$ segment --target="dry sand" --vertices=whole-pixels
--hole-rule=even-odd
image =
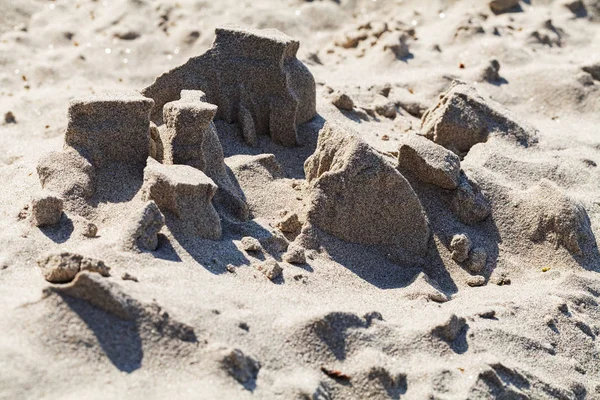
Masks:
[[[0,188],[0,399],[206,398],[351,399],[375,398],[412,399],[600,399],[600,309],[600,258],[596,238],[600,233],[600,135],[600,1],[568,0],[488,1],[346,0],[299,1],[0,0]]]

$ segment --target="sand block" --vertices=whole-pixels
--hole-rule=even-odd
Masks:
[[[54,283],[62,283],[71,282],[80,271],[85,271],[96,272],[103,276],[109,276],[109,272],[110,268],[106,266],[103,261],[90,258],[75,253],[67,252],[62,252],[58,253],[52,253],[41,256],[36,262],[41,270],[44,277],[47,281]]]
[[[212,199],[217,190],[217,185],[201,171],[186,165],[163,165],[148,157],[147,165],[144,171],[143,197],[148,201],[153,200],[162,212],[170,212],[178,219],[184,222],[185,229],[191,234],[210,239],[217,240],[221,238],[221,224],[220,219],[212,203]]]
[[[204,168],[205,164],[204,156],[202,152],[202,146],[205,133],[208,129],[217,111],[217,106],[208,103],[196,102],[186,102],[182,100],[165,104],[163,111],[163,119],[166,125],[166,129],[162,137],[164,149],[163,162],[166,164],[184,164],[193,166],[201,170]]]
[[[522,121],[509,110],[491,99],[480,96],[472,86],[460,81],[454,81],[448,90],[442,94],[440,100],[437,105],[427,111],[422,118],[422,132],[424,136],[461,156],[465,155],[473,145],[487,141],[490,136],[497,136],[509,139],[523,146],[527,147],[537,143],[537,129]]]
[[[39,159],[37,167],[37,173],[41,184],[43,188],[57,193],[66,198],[80,197],[85,198],[91,197],[95,191],[95,172],[94,168],[88,160],[75,151],[71,150],[58,152],[54,151],[46,154]]]
[[[112,162],[116,162],[144,166],[151,149],[151,143],[149,125],[149,115],[154,102],[136,92],[96,94],[75,99],[70,102],[68,114],[68,124],[65,136],[65,145],[76,149],[88,158],[95,167],[101,167]]]
[[[216,28],[216,37],[212,47],[206,53],[191,59],[185,64],[162,75],[150,86],[143,90],[144,95],[153,99],[156,103],[152,119],[160,122],[163,104],[179,99],[181,90],[200,90],[206,93],[206,101],[219,106],[216,118],[223,119],[229,123],[238,122],[242,124],[245,136],[252,137],[248,114],[252,117],[255,133],[260,134],[268,134],[276,142],[285,146],[293,146],[297,144],[297,125],[308,121],[316,115],[316,88],[314,78],[307,68],[296,58],[299,42],[274,29],[256,30],[258,29]]]
[[[132,249],[153,251],[157,249],[158,245],[158,233],[165,224],[165,220],[163,215],[154,201],[148,201],[143,208],[134,214],[130,219],[125,230],[124,239],[125,248]]]
[[[430,233],[429,223],[419,200],[409,183],[396,169],[393,165],[356,135],[327,122],[320,132],[316,150],[306,161],[304,166],[307,179],[310,186],[310,200],[307,218],[308,222],[324,231],[349,242],[371,245],[381,245],[419,255],[425,254]]]
[[[469,225],[473,225],[487,218],[491,213],[491,206],[486,198],[479,188],[479,185],[474,180],[467,178],[466,174],[461,174],[458,188],[452,192],[450,204],[450,208],[453,214],[463,223]]]
[[[457,189],[460,175],[460,160],[457,155],[441,146],[422,136],[414,134],[400,135],[400,143],[398,153],[398,167],[400,171],[409,171],[415,175],[415,177],[421,181],[433,184],[446,189]]]
[[[31,212],[30,220],[33,225],[39,227],[49,226],[58,224],[62,216],[63,210],[63,199],[60,197],[48,191],[43,191],[34,196],[31,202],[30,208]]]

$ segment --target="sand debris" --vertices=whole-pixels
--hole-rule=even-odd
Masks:
[[[223,369],[231,376],[240,383],[244,384],[256,379],[261,367],[260,363],[254,358],[245,354],[239,349],[234,348],[232,349],[225,349],[220,352],[220,363]]]
[[[354,110],[354,102],[351,97],[347,94],[339,91],[335,91],[331,96],[331,101],[334,106],[341,110],[350,111]]]
[[[278,262],[272,259],[269,259],[264,262],[259,264],[255,264],[255,268],[259,271],[263,273],[269,280],[274,281],[281,277],[283,270],[281,266],[280,266]]]
[[[465,261],[469,257],[469,253],[471,249],[472,243],[468,235],[466,234],[459,234],[453,236],[450,244],[450,248],[452,252],[452,257],[456,262],[461,263]]]
[[[262,246],[259,240],[253,237],[246,236],[241,239],[241,241],[242,249],[247,252],[258,252],[262,251]]]
[[[14,112],[9,111],[4,114],[4,120],[6,124],[16,124],[17,122],[16,118],[13,113]]]
[[[487,261],[487,253],[485,249],[480,247],[476,247],[470,251],[469,256],[469,261],[467,265],[468,270],[473,273],[481,273],[485,268]]]
[[[287,251],[282,256],[283,261],[293,264],[304,264],[306,261],[305,249],[302,247],[295,243],[291,243],[288,247]]]
[[[485,283],[485,277],[480,275],[476,275],[474,276],[470,276],[466,279],[466,283],[468,286],[475,287],[483,286]]]
[[[299,218],[297,213],[288,213],[277,223],[277,227],[283,232],[288,233],[295,233],[300,231],[302,224],[300,223]]]

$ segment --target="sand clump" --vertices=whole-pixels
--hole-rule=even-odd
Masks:
[[[55,283],[64,283],[71,282],[80,271],[85,271],[96,272],[103,276],[109,276],[110,268],[105,265],[103,261],[90,258],[75,253],[65,252],[54,253],[43,256],[38,259],[37,263],[40,268],[45,279],[50,282]]]
[[[463,174],[461,174],[458,187],[455,191],[453,191],[451,196],[450,208],[458,220],[468,225],[474,225],[486,219],[491,214],[492,210],[488,200],[479,187],[477,182]]]
[[[295,243],[291,243],[288,247],[287,251],[282,256],[283,261],[293,264],[304,264],[306,261],[306,256],[305,249],[301,246]]]
[[[522,221],[530,239],[535,242],[548,241],[556,247],[562,246],[575,255],[581,255],[583,244],[591,238],[589,220],[582,206],[570,198],[554,184],[546,180],[541,180],[539,184],[527,191],[523,192],[520,207],[524,217]]]
[[[311,193],[310,207],[307,214],[307,222],[335,236],[347,241],[371,245],[386,245],[417,254],[423,254],[426,249],[430,234],[428,222],[418,198],[405,178],[385,159],[357,136],[331,124],[326,124],[319,134],[319,141],[315,153],[305,161],[305,170]]]
[[[263,262],[255,265],[255,268],[267,277],[269,280],[274,281],[281,277],[283,270],[279,263],[272,259],[270,259]]]
[[[469,237],[465,234],[460,234],[452,237],[450,245],[452,252],[452,257],[455,261],[460,263],[465,261],[469,257],[469,253],[471,250],[472,243]]]
[[[422,133],[428,138],[461,156],[465,155],[473,145],[487,141],[490,136],[498,136],[511,139],[524,146],[530,146],[537,143],[537,130],[525,123],[521,122],[507,109],[490,99],[486,99],[478,94],[473,87],[461,82],[455,81],[451,86],[440,98],[439,103],[424,114],[422,120]]]
[[[74,150],[54,152],[48,153],[41,157],[37,166],[37,173],[43,188],[53,191],[67,198],[89,198],[95,193],[95,169],[89,161]]]
[[[151,200],[146,203],[141,210],[132,215],[124,230],[123,244],[126,249],[132,249],[140,251],[153,251],[157,249],[158,245],[158,233],[166,223],[164,217],[156,203]]]
[[[244,250],[248,252],[257,252],[262,251],[262,246],[259,240],[253,237],[250,237],[246,236],[241,239],[241,245],[243,249]]]

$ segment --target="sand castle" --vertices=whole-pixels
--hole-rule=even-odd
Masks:
[[[490,310],[471,307],[469,295],[455,296],[458,290],[485,290],[486,284],[509,285],[511,263],[528,263],[539,269],[555,258],[588,267],[597,254],[591,223],[583,203],[549,180],[540,179],[550,168],[522,163],[515,153],[537,150],[538,130],[464,82],[454,81],[440,97],[425,106],[412,98],[412,128],[384,141],[384,150],[345,120],[316,118],[316,82],[296,56],[298,42],[274,30],[219,28],[212,49],[165,74],[140,92],[107,93],[78,98],[70,102],[63,150],[48,153],[39,160],[37,171],[42,188],[19,218],[28,215],[29,231],[41,232],[58,243],[81,223],[94,228],[72,242],[79,249],[44,253],[36,261],[44,279],[53,284],[45,289],[43,301],[30,305],[31,309],[51,308],[52,334],[72,347],[71,338],[58,335],[75,319],[65,303],[81,314],[81,319],[93,325],[104,349],[119,348],[119,339],[134,331],[134,362],[119,354],[108,354],[112,362],[127,373],[141,367],[141,353],[159,366],[174,353],[189,369],[200,361],[205,371],[216,369],[249,392],[266,375],[284,396],[295,387],[276,376],[287,361],[299,370],[318,368],[313,398],[329,398],[329,387],[339,381],[352,380],[343,390],[355,390],[376,384],[375,392],[401,397],[413,383],[413,372],[397,369],[403,364],[387,355],[424,353],[427,357],[461,354],[460,381],[463,367],[472,368],[478,385],[491,387],[494,394],[505,393],[504,375],[518,373],[498,363],[469,359],[468,345],[474,346],[477,358],[489,337],[504,346],[510,333],[494,326],[522,311],[512,303]],[[221,313],[238,293],[258,293],[253,307],[275,308],[268,302],[283,292],[298,309],[297,299],[319,302],[316,289],[336,290],[338,282],[354,284],[353,291],[377,289],[377,304],[399,305],[399,321],[413,307],[423,311],[423,321],[388,324],[380,312],[332,312],[273,320],[267,312],[251,328],[243,319],[255,311],[241,302]],[[214,304],[193,312],[192,326],[178,321],[154,303],[145,303],[130,296],[127,285],[181,293],[182,298],[199,289],[196,280]],[[384,50],[402,58],[408,55],[407,37],[371,24],[366,37],[381,36]],[[366,116],[391,122],[407,115],[389,96],[390,85],[378,95],[382,106]],[[334,99],[334,111],[348,117],[361,108],[361,98],[339,93]],[[562,317],[561,334],[570,339],[565,305],[548,304],[548,327]],[[555,346],[519,337],[509,343],[523,345],[527,351],[553,352]],[[491,63],[486,80],[498,81],[499,64]],[[565,281],[576,288],[592,285],[566,277]],[[328,366],[348,365],[356,369],[342,372]],[[575,303],[594,305],[595,300],[584,296]],[[580,322],[589,338],[599,334]],[[139,265],[139,281],[128,268]],[[569,173],[557,168],[551,172],[562,178]],[[330,286],[310,286],[320,278]],[[117,271],[127,283],[115,284]],[[450,369],[436,372],[440,382]],[[311,137],[301,144],[297,133]],[[196,298],[184,299],[192,309]],[[96,250],[102,257],[83,255]],[[256,348],[239,350],[238,343]],[[424,367],[428,379],[437,376]]]
[[[142,91],[143,95],[153,99],[156,105],[152,117],[153,121],[160,121],[163,117],[160,111],[165,104],[178,99],[182,90],[200,90],[206,93],[206,100],[218,106],[217,117],[231,123],[238,121],[242,122],[244,137],[252,138],[257,134],[267,134],[277,143],[286,146],[293,146],[297,144],[296,126],[313,118],[316,114],[315,83],[311,73],[295,56],[300,43],[276,30],[269,29],[261,30],[230,28],[218,28],[213,46],[205,54],[191,59],[185,64],[158,77],[154,83]]]

